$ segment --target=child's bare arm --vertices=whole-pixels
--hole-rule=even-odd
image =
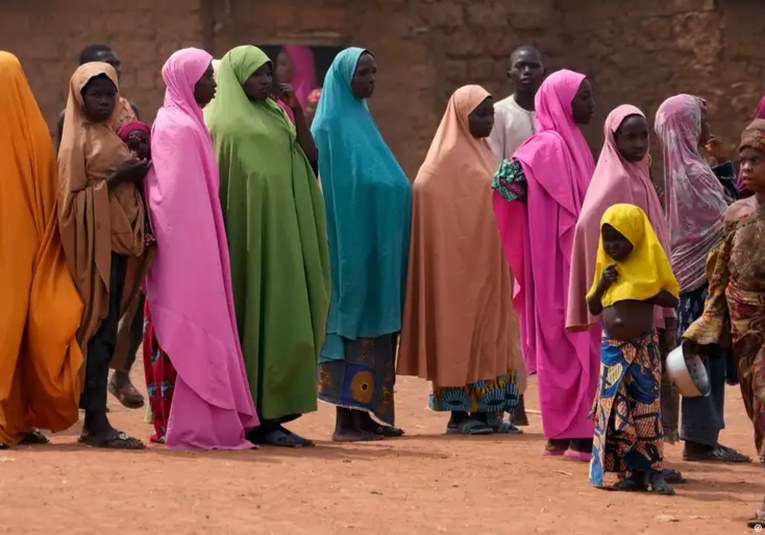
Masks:
[[[603,311],[602,300],[604,294],[618,278],[618,272],[615,265],[609,265],[603,272],[597,287],[593,293],[588,299],[588,307],[591,315],[596,316],[600,315]]]
[[[592,316],[597,316],[601,314],[603,309],[602,302],[602,296],[603,292],[596,290],[588,299],[588,305],[589,311]]]
[[[663,290],[653,297],[649,299],[649,302],[657,306],[665,308],[675,308],[679,302],[678,298],[673,295],[665,290]]]

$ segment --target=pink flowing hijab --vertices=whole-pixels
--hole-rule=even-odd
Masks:
[[[755,115],[755,119],[765,119],[765,95],[760,99]]]
[[[638,206],[645,212],[663,248],[669,252],[669,241],[666,223],[662,206],[649,176],[648,154],[639,162],[629,162],[622,157],[617,148],[615,134],[625,119],[631,116],[646,117],[636,106],[622,105],[613,110],[606,119],[604,126],[604,144],[576,226],[572,257],[566,329],[577,330],[589,328],[599,323],[600,319],[589,314],[586,297],[594,278],[596,259],[601,229],[600,225],[603,214],[612,205],[624,203]],[[664,317],[674,317],[674,310],[656,307],[656,326],[664,328]]]
[[[723,186],[700,154],[698,146],[702,130],[704,100],[684,93],[667,99],[659,108],[655,122],[655,131],[661,143],[664,157],[665,195],[665,211],[671,243],[671,262],[674,273],[680,285],[680,292],[685,293],[700,288],[706,281],[706,259],[709,252],[719,244],[722,238],[724,215],[727,209]]]
[[[162,75],[167,87],[163,106],[158,113],[152,129],[153,169],[146,178],[145,191],[157,244],[157,257],[146,279],[145,290],[158,343],[169,356],[178,373],[166,441],[168,448],[219,449],[243,449],[253,447],[244,437],[245,431],[259,424],[247,381],[235,318],[231,286],[228,249],[219,197],[219,174],[211,137],[205,125],[202,111],[194,97],[194,87],[210,64],[212,56],[202,50],[190,48],[175,52],[163,66]]]
[[[527,200],[506,202],[498,191],[493,194],[494,210],[506,257],[517,280],[515,302],[520,319],[523,350],[528,372],[539,372],[539,394],[544,416],[543,425],[546,438],[580,438],[592,435],[592,424],[587,420],[595,393],[599,362],[597,351],[599,333],[567,333],[565,327],[572,250],[577,219],[594,170],[592,154],[573,117],[572,102],[586,76],[563,69],[548,77],[536,95],[537,133],[519,148],[513,158],[520,162],[527,182]]]
[[[285,45],[283,50],[289,57],[293,64],[294,70],[293,78],[289,83],[293,87],[296,96],[302,107],[305,108],[310,94],[316,87],[316,81],[315,62],[313,53],[310,47],[299,45]],[[294,116],[291,109],[283,102],[279,102],[280,106],[284,109],[294,123]]]

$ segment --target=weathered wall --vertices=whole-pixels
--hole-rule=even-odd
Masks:
[[[14,52],[20,59],[39,104],[51,127],[66,102],[69,78],[76,68],[79,53],[84,46],[91,43],[110,43],[118,52],[124,64],[122,85],[126,95],[138,103],[144,115],[151,120],[161,103],[164,90],[160,69],[166,58],[180,47],[200,44],[205,20],[201,11],[202,0],[110,0],[106,2],[97,0],[1,0],[0,5],[0,48]],[[183,4],[182,8],[172,7],[176,4]]]
[[[708,99],[714,130],[732,144],[751,115],[765,84],[762,80],[765,38],[758,25],[765,14],[763,0],[646,0],[629,3],[629,9],[619,0],[278,0],[110,0],[1,0],[0,5],[0,47],[20,56],[41,107],[51,124],[65,103],[68,79],[76,65],[76,55],[84,44],[103,41],[113,45],[124,61],[123,93],[139,103],[146,118],[151,119],[161,102],[163,90],[159,70],[166,57],[180,46],[203,46],[218,56],[237,44],[290,42],[364,46],[374,51],[379,63],[379,87],[371,106],[383,132],[410,176],[414,175],[438,123],[448,94],[462,83],[481,83],[499,97],[510,91],[504,77],[507,55],[517,44],[534,43],[545,51],[550,68],[571,67],[588,73],[595,89],[599,113],[587,133],[593,147],[600,148],[602,118],[616,105],[629,101],[643,108],[651,119],[663,99],[677,92],[693,92]]]

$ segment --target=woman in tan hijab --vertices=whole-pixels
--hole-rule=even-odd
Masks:
[[[96,447],[119,449],[141,449],[145,447],[140,441],[114,429],[107,418],[106,405],[108,371],[115,347],[119,320],[136,294],[141,276],[145,269],[145,213],[142,198],[136,185],[142,181],[151,166],[146,160],[135,160],[110,125],[118,98],[118,79],[114,68],[105,63],[93,62],[78,67],[71,80],[62,138],[58,158],[60,182],[59,216],[60,230],[68,266],[85,306],[77,338],[86,356],[84,383],[80,406],[86,412],[81,442]]]
[[[492,208],[491,183],[496,164],[486,140],[492,130],[494,119],[493,99],[485,89],[472,85],[459,88],[450,99],[443,119],[413,186],[413,211],[406,299],[398,368],[398,374],[416,375],[434,382],[430,405],[433,410],[452,412],[446,433],[479,434],[521,432],[502,419],[504,411],[512,414],[518,402],[518,369],[523,370],[516,318],[512,303],[513,278],[504,255]]]

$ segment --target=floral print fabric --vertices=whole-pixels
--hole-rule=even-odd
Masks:
[[[671,261],[673,270],[680,284],[680,292],[685,293],[698,288],[706,281],[705,266],[707,254],[718,245],[722,237],[724,216],[727,206],[724,187],[700,154],[698,146],[701,137],[705,108],[704,100],[690,95],[677,95],[664,102],[658,110],[655,125],[656,133],[661,143],[664,156],[665,194],[665,208],[671,240]]]

